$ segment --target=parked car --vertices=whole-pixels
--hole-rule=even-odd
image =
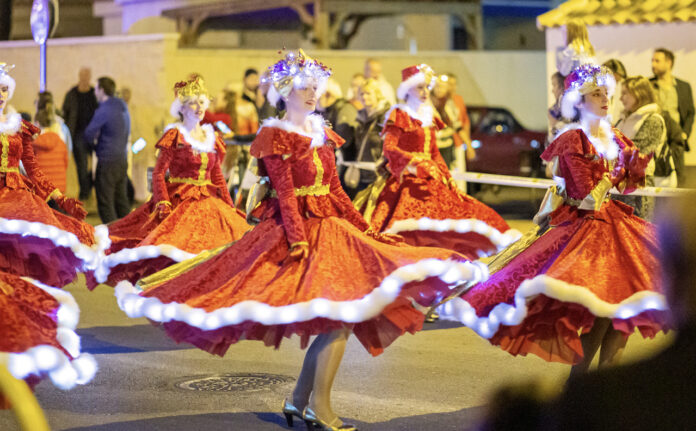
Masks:
[[[543,176],[543,170],[540,156],[543,150],[546,135],[546,131],[534,131],[524,128],[506,108],[479,106],[469,106],[467,109],[471,124],[471,133],[472,145],[476,151],[476,159],[467,162],[467,171],[516,176]]]

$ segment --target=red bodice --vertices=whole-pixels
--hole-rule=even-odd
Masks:
[[[153,173],[153,203],[168,202],[172,193],[180,194],[199,193],[203,195],[217,194],[230,204],[232,204],[221,169],[221,164],[225,154],[225,144],[219,136],[215,136],[215,144],[210,152],[198,151],[187,142],[183,133],[176,128],[166,131],[156,146],[160,151]]]
[[[445,126],[438,117],[433,117],[433,124],[427,127],[422,127],[422,122],[399,108],[394,108],[387,119],[382,133],[384,137],[383,153],[387,160],[390,172],[397,177],[401,177],[404,169],[409,165],[415,166],[416,162],[435,163],[445,177],[450,178],[449,170],[437,147],[436,136],[436,131]]]
[[[34,192],[43,199],[47,198],[56,188],[40,171],[33,151],[32,142],[34,138],[40,131],[37,127],[28,122],[9,115],[7,121],[18,121],[18,129],[13,133],[0,133],[0,187],[6,187],[12,189],[24,189]],[[18,169],[21,160],[28,177],[22,175]]]
[[[324,144],[312,147],[312,138],[275,127],[264,127],[259,132],[250,149],[250,154],[260,160],[261,174],[268,174],[273,191],[253,213],[261,220],[281,217],[290,244],[306,241],[303,219],[314,217],[326,217],[335,216],[344,218],[360,229],[365,230],[369,227],[341,187],[336,171],[334,150],[344,143],[343,139],[328,128],[324,129]]]
[[[650,157],[639,156],[639,151],[632,141],[616,130],[614,139],[619,148],[618,156],[615,160],[610,162],[601,156],[581,129],[573,129],[562,134],[551,143],[541,156],[545,161],[551,161],[554,157],[558,157],[557,175],[564,179],[567,197],[576,200],[582,200],[595,189],[605,176],[616,171],[620,177],[619,186],[622,191],[627,192],[643,186],[645,182],[645,167]]]

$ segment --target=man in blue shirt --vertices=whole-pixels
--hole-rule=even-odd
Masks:
[[[84,133],[85,140],[93,146],[98,160],[96,173],[95,184],[98,211],[101,219],[105,224],[127,215],[130,210],[130,205],[127,195],[127,143],[130,130],[130,120],[127,106],[123,100],[114,96],[116,88],[115,82],[110,77],[100,77],[97,82],[95,92],[99,105]]]

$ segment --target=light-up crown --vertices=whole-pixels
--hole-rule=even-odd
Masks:
[[[10,70],[11,70],[16,66],[1,62],[0,63],[0,75],[9,75]]]
[[[593,64],[584,64],[574,69],[565,79],[564,86],[566,91],[577,91],[581,94],[586,94],[601,86],[607,87],[609,93],[612,94],[616,84],[612,71],[606,67]]]
[[[320,62],[307,56],[301,48],[297,53],[292,52],[288,52],[284,58],[268,68],[268,77],[264,78],[264,82],[270,81],[277,92],[283,97],[287,98],[294,86],[301,87],[307,80],[313,79],[319,82],[325,81],[331,74],[331,69]]]
[[[198,96],[203,95],[207,97],[209,95],[206,87],[205,87],[203,79],[199,76],[194,76],[187,81],[182,81],[175,83],[174,88],[175,96],[181,100],[193,96]]]

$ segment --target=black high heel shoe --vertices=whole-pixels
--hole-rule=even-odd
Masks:
[[[282,412],[284,415],[287,422],[288,427],[293,427],[294,423],[293,416],[294,416],[304,421],[304,418],[302,412],[292,404],[286,398],[283,403],[282,408]]]
[[[302,414],[304,420],[308,430],[312,431],[318,429],[322,431],[358,431],[358,428],[353,425],[349,424],[343,424],[339,426],[334,426],[318,418],[312,409],[306,406]]]

